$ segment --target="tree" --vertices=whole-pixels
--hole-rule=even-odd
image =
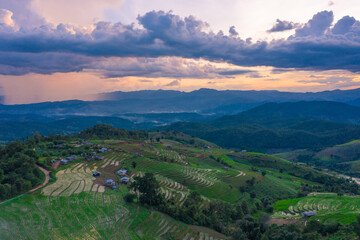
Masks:
[[[136,195],[131,193],[129,193],[124,196],[124,201],[130,203],[134,202],[135,198],[136,200]]]
[[[164,202],[164,199],[160,191],[160,186],[155,177],[153,173],[146,173],[144,177],[142,177],[138,176],[134,178],[134,183],[133,181],[129,187],[129,188],[135,192],[138,193],[140,203],[145,204],[156,206],[157,206]]]
[[[358,215],[357,218],[357,222],[353,223],[354,230],[358,237],[360,238],[360,215]]]
[[[244,200],[241,204],[242,211],[245,215],[249,213],[249,209],[248,205]]]
[[[137,163],[133,161],[132,164],[132,168],[135,169],[137,165]]]

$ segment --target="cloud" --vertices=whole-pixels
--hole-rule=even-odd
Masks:
[[[229,32],[230,36],[231,36],[235,37],[239,35],[235,28],[235,26],[231,26],[229,30]]]
[[[77,54],[56,52],[54,53],[40,53],[42,54],[33,53],[5,52],[0,51],[0,74],[7,75],[23,75],[29,73],[50,74],[58,72],[77,72],[82,70],[90,63],[95,60],[94,58]]]
[[[1,0],[0,3],[0,8],[5,9],[13,13],[12,18],[14,22],[18,25],[23,28],[31,28],[35,26],[39,26],[46,23],[45,19],[33,11],[31,6],[32,2],[31,0]]]
[[[234,75],[245,75],[243,74],[254,72],[251,70],[226,70],[224,71],[220,71],[219,74],[221,75],[225,75],[229,76]]]
[[[0,24],[4,24],[8,26],[13,27],[15,25],[13,19],[12,20],[13,13],[10,11],[6,9],[0,9]]]
[[[257,72],[255,72],[250,74],[246,77],[251,78],[264,78],[266,77],[261,75]]]
[[[138,17],[139,27],[134,24],[126,25],[120,23],[98,22],[90,33],[80,27],[64,24],[59,24],[56,28],[49,25],[44,25],[30,29],[21,29],[17,31],[5,31],[0,34],[0,62],[4,67],[0,68],[0,74],[24,74],[30,72],[46,73],[88,70],[95,70],[107,77],[140,76],[184,78],[216,78],[220,76],[242,74],[241,70],[235,69],[220,69],[207,64],[198,64],[193,62],[204,59],[210,62],[224,62],[244,67],[261,66],[271,66],[280,71],[285,71],[289,69],[318,70],[340,69],[359,72],[360,68],[357,59],[360,59],[360,25],[357,21],[351,25],[353,19],[345,17],[331,28],[333,20],[333,13],[328,11],[318,13],[302,27],[297,29],[295,34],[287,39],[274,40],[270,42],[262,41],[253,42],[211,31],[208,24],[192,16],[183,18],[170,12],[152,11]],[[136,59],[127,63],[127,59]],[[11,61],[5,60],[8,55]]]
[[[229,78],[234,75],[240,75],[252,72],[251,70],[218,67],[208,61],[200,60],[186,59],[179,57],[168,57],[146,58],[142,57],[132,58],[125,57],[127,58],[114,58],[102,59],[91,63],[84,67],[90,71],[94,71],[101,74],[106,78],[118,78],[132,76],[156,78],[181,78],[204,79]]]
[[[166,87],[176,87],[181,85],[180,81],[182,80],[175,80],[173,81],[168,84],[164,85]]]
[[[352,28],[356,22],[357,22],[355,18],[349,16],[345,16],[337,22],[334,26],[332,30],[332,33],[337,34],[345,34],[351,31]]]
[[[354,81],[353,82],[353,77],[349,77],[333,76],[329,76],[331,77],[326,77],[317,79],[315,80],[312,79],[300,80],[296,82],[303,83],[309,83],[313,84],[316,83],[322,85],[328,85],[334,87],[332,88],[347,87],[351,87],[360,85]]]
[[[290,21],[284,21],[277,19],[276,22],[271,29],[270,28],[267,32],[271,33],[274,32],[281,32],[294,29],[299,27],[302,25],[298,23],[288,22]]]
[[[314,15],[312,19],[308,21],[308,23],[302,28],[297,29],[296,32],[296,36],[298,37],[313,36],[323,36],[327,29],[328,30],[332,23],[334,18],[333,13],[332,11],[323,11]]]

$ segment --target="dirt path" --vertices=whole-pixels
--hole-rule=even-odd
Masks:
[[[50,180],[50,172],[43,168],[39,166],[37,166],[45,175],[45,181],[40,185],[35,188],[34,188],[23,194],[2,202],[0,202],[0,206],[1,205],[4,203],[12,201],[12,200],[20,198],[28,194],[29,193],[33,192],[46,185]]]

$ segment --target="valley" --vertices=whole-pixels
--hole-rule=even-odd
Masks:
[[[147,137],[142,133],[135,135],[122,131],[123,137],[118,136],[116,141],[97,137],[100,133],[108,136],[115,135],[118,130],[104,126],[97,126],[85,130],[77,135],[88,137],[85,141],[75,137],[67,139],[58,136],[56,140],[46,137],[40,137],[37,144],[41,158],[41,164],[52,171],[50,183],[34,192],[0,205],[0,233],[3,239],[182,239],[227,239],[236,233],[229,229],[236,227],[235,221],[253,221],[260,216],[268,218],[262,224],[285,220],[300,226],[305,224],[301,214],[308,211],[314,211],[318,214],[312,218],[326,225],[335,222],[345,225],[337,232],[332,234],[342,235],[344,231],[350,234],[348,225],[356,222],[360,198],[357,194],[360,188],[355,182],[333,177],[309,167],[269,155],[250,152],[236,152],[221,148],[212,143],[177,132],[149,132]],[[128,186],[151,173],[159,187],[159,195],[163,202],[158,205],[140,204],[139,200],[127,200],[128,196],[136,193]],[[78,157],[65,164],[57,164],[48,160],[76,153]],[[229,219],[226,215],[213,216],[210,212],[220,208],[231,212],[233,207],[238,213]],[[123,176],[118,174],[119,169],[126,169],[130,184],[123,184]],[[89,154],[95,151],[105,158],[93,161]],[[105,183],[108,179],[114,180],[115,191]],[[225,227],[219,227],[216,223],[221,220]],[[337,189],[342,189],[342,195],[336,194]],[[93,176],[93,172],[99,172],[100,176]],[[271,234],[266,231],[257,234]],[[99,149],[107,149],[102,154]]]

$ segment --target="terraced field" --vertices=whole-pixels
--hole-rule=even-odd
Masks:
[[[46,187],[42,190],[41,194],[49,196],[69,196],[73,194],[77,194],[83,192],[87,192],[91,191],[98,192],[105,192],[105,187],[98,184],[92,182],[96,179],[92,176],[92,172],[89,165],[83,163],[79,163],[70,168],[57,172],[56,176],[58,180],[54,183]]]
[[[135,204],[126,204],[122,197],[130,191],[126,186],[117,183],[118,188],[114,191],[103,186],[104,175],[116,177],[116,170],[129,165],[134,161],[138,161],[138,166],[131,176],[143,176],[145,172],[157,170],[170,163],[164,163],[143,158],[136,157],[128,152],[119,153],[115,152],[106,153],[104,161],[74,163],[56,173],[56,181],[30,195],[0,206],[0,233],[1,239],[109,239],[150,239],[169,238],[181,240],[205,240],[226,239],[223,235],[209,229],[195,226],[190,226],[175,220],[161,213],[150,211]],[[178,206],[182,205],[190,191],[188,187],[192,184],[205,188],[209,188],[220,181],[216,178],[216,171],[209,169],[198,169],[172,163],[174,171],[167,173],[166,169],[157,172],[156,177],[161,185],[164,196],[168,199],[172,198]],[[199,208],[206,207],[210,202],[208,198],[204,196]],[[91,175],[94,169],[102,173],[101,177],[96,178]]]
[[[176,163],[184,165],[188,165],[188,162],[185,161],[186,157],[187,156],[181,155],[175,151],[171,150],[160,149],[156,149],[156,156],[165,156],[166,158],[171,160]]]
[[[206,208],[212,200],[221,200],[231,203],[238,203],[245,200],[251,201],[250,194],[241,192],[241,188],[250,186],[260,200],[263,197],[293,197],[298,193],[301,184],[304,180],[291,176],[267,169],[266,174],[262,175],[261,169],[256,169],[245,163],[235,161],[228,157],[229,151],[213,147],[210,152],[186,146],[182,149],[180,143],[174,144],[170,150],[166,147],[169,143],[161,143],[130,141],[103,143],[105,147],[122,149],[122,152],[112,151],[103,154],[105,158],[101,161],[84,162],[80,161],[61,167],[56,174],[56,181],[25,197],[0,205],[0,239],[136,239],[152,239],[203,240],[225,239],[226,237],[209,229],[196,226],[191,226],[175,220],[161,213],[147,209],[137,204],[124,203],[123,197],[130,192],[128,187],[121,184],[121,178],[116,172],[120,169],[127,169],[131,182],[135,176],[143,176],[148,172],[154,173],[165,199],[171,200],[181,209],[188,196],[193,191],[198,192],[202,200],[196,203],[200,209]],[[276,203],[273,218],[288,218],[292,219],[301,218],[301,213],[307,211],[317,211],[315,218],[324,221],[330,221],[334,220],[345,223],[352,222],[359,213],[360,198],[346,196],[342,197],[331,195],[320,195],[303,198],[280,201]],[[110,178],[116,181],[116,191],[105,186],[105,180]],[[102,174],[95,178],[92,174],[96,170]]]
[[[316,216],[311,217],[326,222],[334,221],[344,223],[344,224],[349,223],[356,221],[356,216],[360,215],[360,197],[346,196],[342,196],[340,197],[334,194],[320,194],[318,195],[301,198],[285,200],[279,201],[275,203],[275,209],[276,211],[273,215],[274,218],[301,218],[301,213],[305,212],[312,211],[316,212]]]

